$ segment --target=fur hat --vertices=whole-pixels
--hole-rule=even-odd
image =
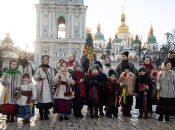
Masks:
[[[129,53],[130,52],[126,51],[121,54],[124,55],[127,57],[128,57]]]
[[[145,71],[143,72],[147,73],[147,70],[145,66],[141,66],[138,71],[138,72]]]
[[[94,63],[97,64],[101,67],[100,68],[104,69],[103,68],[101,62],[97,61]]]
[[[97,64],[96,64],[92,67],[92,71],[95,67],[98,71],[99,73],[100,71],[100,66]]]
[[[116,77],[116,74],[114,70],[112,69],[110,69],[109,72],[109,77],[114,74]]]
[[[77,62],[79,61],[74,61],[73,63],[73,67],[75,71],[78,66],[81,68],[82,66]]]

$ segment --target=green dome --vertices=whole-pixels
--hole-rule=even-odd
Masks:
[[[111,42],[108,42],[107,45],[106,49],[107,47],[107,49],[111,49]]]
[[[135,41],[131,41],[132,46],[134,44],[141,44],[141,41],[138,39],[133,40]]]
[[[150,36],[148,38],[148,43],[157,43],[156,37],[152,34],[150,34]]]
[[[113,43],[121,43],[121,40],[118,38],[114,38],[112,42]]]
[[[99,29],[95,35],[94,34],[94,39],[104,39],[104,35],[102,34],[100,30]]]

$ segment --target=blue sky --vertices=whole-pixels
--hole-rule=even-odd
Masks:
[[[93,34],[95,34],[97,29],[96,29],[98,22],[98,16],[101,26],[101,30],[104,35],[106,40],[109,41],[110,34],[113,39],[119,25],[121,20],[120,20],[122,12],[122,6],[124,6],[124,12],[126,16],[126,24],[129,28],[130,33],[132,33],[135,38],[136,33],[141,36],[143,41],[145,41],[147,37],[148,31],[151,25],[151,20],[154,30],[154,35],[156,36],[158,44],[162,44],[165,40],[164,36],[165,32],[171,32],[174,27],[175,29],[175,0],[85,0],[85,5],[89,6],[88,7],[87,12],[87,24],[91,29]],[[0,38],[4,38],[7,31],[8,26],[7,22],[9,24],[11,36],[15,44],[18,45],[24,49],[25,47],[25,43],[27,43],[32,51],[34,47],[33,42],[35,41],[36,21],[36,16],[34,3],[38,3],[39,0],[0,0],[0,14],[1,18],[0,23]]]

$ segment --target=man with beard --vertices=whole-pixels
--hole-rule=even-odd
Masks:
[[[32,80],[32,74],[33,76],[34,74],[34,70],[31,64],[28,62],[26,54],[24,51],[21,51],[19,54],[19,60],[18,58],[19,63],[19,67],[18,70],[20,71],[22,75],[25,73],[29,73],[31,76],[30,75],[30,80]]]
[[[175,71],[175,61],[174,52],[173,51],[169,51],[168,56],[167,60],[168,59],[171,63],[173,71],[174,69]]]
[[[132,73],[135,75],[136,75],[136,70],[134,64],[128,61],[128,57],[129,53],[130,52],[126,51],[122,53],[122,62],[117,66],[116,73],[116,80],[118,81],[120,76],[124,71],[125,66],[129,65],[130,68]]]

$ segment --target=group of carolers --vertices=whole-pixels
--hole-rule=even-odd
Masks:
[[[160,114],[159,121],[163,121],[163,115],[166,115],[164,120],[169,121],[169,115],[175,115],[175,96],[174,91],[175,79],[175,75],[171,69],[171,61],[162,62],[161,70],[158,74],[157,78],[152,78],[152,70],[154,69],[151,63],[151,58],[147,56],[143,58],[143,63],[141,67],[138,71],[138,75],[136,77],[136,70],[133,64],[127,60],[129,52],[122,53],[122,62],[120,63],[115,72],[111,64],[111,59],[106,57],[104,67],[99,61],[95,61],[93,66],[91,68],[91,74],[86,76],[81,66],[75,59],[75,55],[71,54],[68,62],[61,59],[55,70],[49,66],[49,56],[44,54],[41,58],[41,65],[33,73],[31,64],[27,61],[26,54],[20,51],[19,60],[14,59],[9,61],[9,69],[1,76],[1,82],[3,89],[1,94],[0,103],[1,113],[7,116],[6,122],[14,122],[14,115],[20,118],[24,118],[23,122],[25,123],[30,122],[30,118],[34,115],[34,104],[36,104],[40,114],[40,120],[48,120],[49,109],[53,107],[53,113],[59,113],[59,120],[69,120],[68,115],[71,115],[71,108],[73,108],[75,118],[83,117],[81,112],[83,105],[87,105],[90,110],[90,118],[99,118],[98,112],[102,116],[104,116],[103,110],[103,106],[107,106],[107,117],[112,118],[112,116],[118,118],[118,107],[121,105],[124,116],[131,117],[131,111],[133,103],[133,96],[136,96],[136,109],[139,109],[139,114],[138,118],[142,118],[144,111],[145,113],[145,118],[148,119],[148,112],[152,110],[152,104],[158,94],[159,98],[157,105],[156,114]],[[34,74],[34,78],[36,82],[36,88],[32,81],[32,74]],[[158,92],[156,95],[156,88]]]

